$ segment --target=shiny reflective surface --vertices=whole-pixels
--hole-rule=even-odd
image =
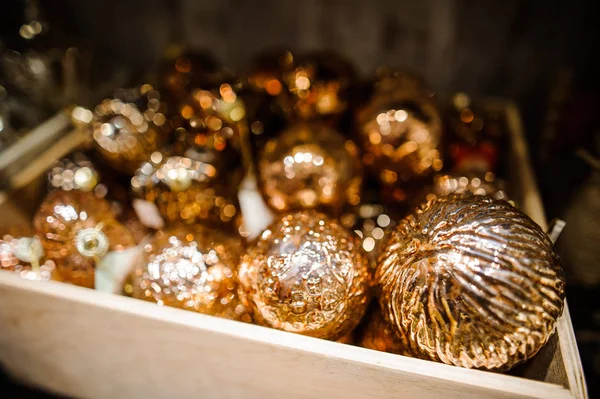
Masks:
[[[401,354],[411,356],[411,354],[407,353],[401,340],[397,337],[395,332],[391,325],[386,321],[384,319],[378,306],[373,306],[369,308],[368,314],[366,317],[365,323],[358,340],[358,345],[369,349],[392,353]]]
[[[244,157],[243,152],[242,137],[247,131],[246,108],[238,94],[235,85],[224,83],[219,86],[218,93],[205,90],[196,90],[177,108],[177,114],[170,118],[170,123],[175,133],[175,153],[199,161],[212,165],[216,170],[221,180],[226,179],[233,195],[243,175]]]
[[[291,119],[311,120],[339,116],[349,107],[349,88],[355,76],[355,72],[351,64],[336,54],[332,53],[315,53],[304,55],[295,61],[294,69],[284,74],[284,81],[287,87],[287,91],[282,91],[283,95],[279,97],[280,104],[286,115]]]
[[[354,329],[364,314],[367,305],[368,277],[368,261],[360,248],[360,244],[354,235],[346,230],[334,220],[314,211],[304,211],[286,215],[272,224],[248,250],[242,258],[239,275],[240,285],[240,296],[244,304],[253,309],[255,321],[263,325],[283,330],[331,340],[339,339]]]
[[[59,279],[54,261],[48,260],[44,260],[41,248],[35,248],[41,245],[37,239],[25,239],[25,249],[23,245],[24,240],[8,235],[6,235],[0,239],[0,270],[5,270],[15,272],[25,279],[42,281],[55,280]]]
[[[449,141],[449,154],[454,170],[464,173],[473,172],[484,173],[497,170],[503,141],[506,134],[503,117],[497,112],[486,111],[473,104],[469,96],[464,93],[458,93],[453,96],[450,109],[448,113]]]
[[[360,144],[364,152],[363,161],[376,175],[382,184],[390,186],[400,185],[440,170],[443,166],[439,149],[441,140],[442,124],[440,115],[433,101],[420,87],[418,83],[404,77],[400,78],[393,76],[381,80],[377,83],[375,92],[369,103],[357,116],[359,130]]]
[[[358,208],[346,214],[342,215],[341,220],[342,225],[356,234],[361,241],[362,248],[367,254],[372,268],[376,268],[376,262],[383,244],[389,235],[389,231],[396,225],[396,212],[391,213],[386,207],[380,204],[361,204]]]
[[[294,56],[290,50],[282,50],[276,49],[258,55],[254,60],[247,77],[249,86],[255,91],[263,92],[271,96],[278,96],[286,89],[285,84],[285,77],[290,73],[294,66]]]
[[[360,193],[362,182],[362,168],[359,161],[358,150],[352,141],[347,141],[335,131],[321,124],[294,124],[287,129],[277,138],[269,141],[261,154],[258,162],[259,172],[259,182],[266,200],[270,206],[277,210],[285,210],[326,207],[339,213],[341,207],[348,205],[357,205],[360,201]]]
[[[68,191],[72,190],[91,191],[95,188],[99,180],[98,172],[90,160],[81,153],[77,153],[71,158],[64,158],[54,163],[48,173],[48,177],[49,183],[52,188],[59,188]]]
[[[419,356],[463,367],[506,370],[536,354],[554,332],[556,319],[562,314],[565,282],[559,259],[550,240],[537,224],[506,202],[480,196],[463,197],[451,195],[426,203],[400,222],[380,256],[376,279],[380,293],[379,301],[384,317],[394,328],[405,348]]]
[[[229,193],[232,189],[217,179],[217,169],[210,164],[178,156],[163,159],[163,155],[157,152],[154,158],[159,164],[146,163],[140,168],[132,179],[131,183],[134,193],[143,199],[156,204],[160,213],[165,220],[170,223],[179,221],[189,224],[200,222],[212,225],[216,225],[233,222],[239,211],[237,201],[222,193]]]
[[[142,162],[146,161],[167,139],[168,133],[166,117],[162,109],[164,105],[160,100],[160,94],[151,86],[147,84],[131,91],[123,90],[116,94],[129,100],[135,101],[141,105],[116,98],[103,100],[95,109],[91,121],[85,122],[89,117],[85,111],[78,110],[78,116],[73,115],[75,119],[79,119],[86,124],[91,131],[95,146],[98,152],[107,162],[110,166],[124,173],[132,175]]]
[[[107,251],[115,251],[122,250],[135,245],[135,241],[127,229],[116,221],[108,203],[89,192],[75,191],[64,191],[59,189],[52,192],[44,199],[33,220],[36,232],[40,238],[47,258],[55,262],[58,272],[64,280],[73,284],[91,288],[94,288],[94,270],[98,262]]]
[[[158,232],[152,242],[146,246],[147,261],[135,269],[131,280],[132,296],[166,306],[171,306],[235,320],[250,321],[250,316],[245,307],[239,302],[237,294],[237,273],[242,247],[240,238],[198,226],[179,226],[167,230]]]
[[[185,99],[193,89],[202,88],[211,88],[215,86],[218,81],[223,81],[229,74],[218,63],[213,57],[206,53],[190,52],[184,52],[180,49],[176,49],[175,53],[163,61],[160,74],[161,86],[168,95],[171,100],[176,103]]]
[[[415,197],[414,205],[416,206],[421,202],[452,194],[469,194],[487,196],[499,200],[504,200],[514,204],[509,198],[504,188],[504,182],[500,180],[491,172],[485,173],[461,173],[439,174],[434,177],[432,186],[424,189],[426,193]]]

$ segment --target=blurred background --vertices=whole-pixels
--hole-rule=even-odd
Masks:
[[[75,101],[89,104],[95,100],[94,93],[106,94],[102,84],[113,78],[128,81],[155,69],[174,43],[192,50],[207,52],[233,70],[244,70],[259,50],[283,46],[297,51],[333,50],[347,58],[365,77],[381,65],[389,65],[418,73],[439,93],[465,92],[475,98],[486,96],[512,98],[520,108],[548,219],[561,218],[568,223],[557,245],[569,273],[568,298],[591,398],[600,393],[598,382],[600,375],[600,110],[599,69],[597,53],[599,49],[598,2],[591,0],[560,2],[529,0],[481,1],[469,0],[328,0],[285,1],[281,0],[128,0],[78,1],[74,0],[28,1],[4,0],[0,6],[0,118],[8,100],[3,84],[17,55],[33,49],[63,60],[69,57],[69,49],[77,48],[77,70],[84,72],[69,86],[69,76],[59,73],[57,79],[66,89],[54,104],[28,95],[19,100],[17,125],[34,126],[49,116],[57,106]]]

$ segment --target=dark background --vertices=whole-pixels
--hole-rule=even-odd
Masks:
[[[16,49],[46,45],[76,46],[93,52],[93,63],[99,70],[127,68],[132,75],[155,68],[168,44],[174,42],[186,43],[191,49],[210,50],[223,64],[242,71],[256,52],[267,47],[283,45],[295,50],[334,49],[352,61],[365,76],[382,64],[402,67],[419,73],[440,93],[464,91],[475,96],[499,96],[513,98],[520,107],[548,218],[560,217],[567,219],[568,224],[558,244],[570,276],[568,297],[591,397],[600,393],[597,380],[600,375],[600,291],[595,279],[600,245],[597,225],[600,220],[600,188],[593,168],[575,152],[584,148],[593,156],[598,156],[600,96],[598,70],[600,6],[592,0],[566,2],[529,0],[484,1],[468,0],[369,0],[292,1],[278,0],[251,1],[231,0],[114,0],[94,1],[60,0],[38,2],[51,29],[48,35],[31,44],[18,37],[19,26],[25,21],[24,8],[26,1],[10,1],[0,4],[0,34],[5,46]],[[95,71],[94,80],[102,79],[101,71]]]

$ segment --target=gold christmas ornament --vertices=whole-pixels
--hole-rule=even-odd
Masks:
[[[64,280],[76,285],[93,288],[95,268],[108,251],[121,251],[136,244],[128,230],[115,220],[109,204],[105,200],[97,198],[93,193],[78,191],[65,191],[60,189],[52,192],[44,199],[34,218],[34,225],[37,234],[40,238],[47,258],[55,263],[59,273]]]
[[[348,109],[350,100],[350,88],[356,75],[352,65],[337,54],[331,53],[314,53],[299,57],[294,64],[294,69],[284,74],[284,79],[287,89],[279,96],[280,104],[286,115],[291,119],[313,120],[319,118],[328,119],[339,116]]]
[[[461,173],[439,174],[434,176],[432,185],[424,190],[425,194],[415,195],[413,202],[415,206],[422,202],[452,194],[467,194],[487,196],[499,200],[504,200],[509,202],[514,205],[504,189],[504,182],[500,180],[491,172],[485,173]]]
[[[377,259],[383,244],[386,240],[391,229],[395,226],[396,212],[392,213],[384,206],[380,204],[362,204],[351,212],[344,214],[340,219],[343,226],[349,230],[353,231],[360,239],[362,247],[369,259],[372,269],[375,268]]]
[[[94,190],[98,183],[99,177],[97,170],[89,159],[84,155],[80,153],[75,153],[72,158],[64,158],[54,163],[48,173],[48,179],[49,183],[52,188],[59,188],[66,191],[74,190],[89,191]]]
[[[144,240],[150,233],[150,229],[144,225],[137,215],[134,209],[130,207],[126,207],[118,216],[117,219],[131,234],[135,241],[138,244]]]
[[[265,199],[271,207],[279,211],[315,208],[327,208],[339,213],[343,206],[359,204],[362,181],[362,170],[356,145],[351,140],[346,140],[334,130],[322,124],[301,124],[290,125],[278,138],[269,140],[258,159],[259,181]]]
[[[233,187],[227,187],[227,179],[220,180],[215,167],[208,163],[193,160],[189,158],[176,156],[163,159],[163,154],[155,153],[152,158],[158,163],[147,162],[141,167],[131,181],[132,189],[137,196],[156,205],[161,215],[167,223],[182,222],[187,224],[202,223],[207,225],[216,226],[224,224],[232,224],[239,213],[238,204],[231,192]]]
[[[44,260],[44,252],[40,240],[36,237],[26,237],[16,238],[6,234],[0,241],[0,270],[12,271],[18,273],[22,278],[30,280],[46,281],[51,280],[60,280],[56,271],[55,262],[48,260]]]
[[[448,139],[448,154],[453,170],[463,173],[474,172],[484,173],[496,170],[501,159],[499,155],[503,153],[506,137],[506,122],[503,112],[485,110],[472,103],[471,99],[464,93],[458,93],[453,96],[447,113]]]
[[[375,305],[369,308],[368,313],[365,319],[365,323],[360,334],[360,338],[358,340],[358,345],[369,349],[392,353],[409,355],[406,352],[401,340],[397,336],[393,327],[388,322],[383,319],[379,306]]]
[[[178,226],[158,233],[147,247],[148,255],[147,261],[135,269],[131,280],[132,296],[141,299],[167,306],[171,306],[216,316],[237,320],[250,321],[250,316],[245,307],[239,302],[237,294],[237,271],[243,246],[240,238],[199,226]]]
[[[349,345],[353,345],[355,341],[354,335],[354,331],[351,331],[345,335],[336,341],[336,342]]]
[[[151,86],[146,84],[140,87],[138,101],[148,108],[140,108],[135,103],[116,98],[104,100],[96,107],[92,118],[87,124],[92,133],[94,145],[99,155],[112,167],[121,172],[132,175],[138,167],[165,143],[168,136],[169,126],[163,109],[164,105],[160,100],[160,94]],[[82,110],[82,115],[88,115]],[[122,95],[127,96],[125,91]]]
[[[439,149],[441,140],[442,124],[440,115],[433,100],[422,87],[420,83],[402,74],[393,74],[378,81],[372,98],[366,106],[357,116],[359,142],[364,152],[363,161],[373,172],[384,186],[402,186],[413,180],[419,179],[442,169],[442,161]]]
[[[505,370],[533,356],[548,340],[554,331],[557,318],[562,314],[565,282],[559,259],[549,238],[533,221],[505,201],[498,201],[487,197],[450,195],[423,204],[413,213],[402,220],[392,234],[380,257],[376,277],[380,294],[379,301],[384,317],[394,328],[404,347],[418,356],[463,367]]]
[[[303,211],[286,215],[273,223],[247,251],[243,256],[239,274],[241,299],[244,304],[253,310],[254,318],[259,324],[291,332],[337,341],[354,329],[364,314],[367,305],[369,284],[368,261],[362,252],[358,240],[334,220],[314,211]]]
[[[287,90],[285,80],[294,67],[294,56],[291,51],[287,50],[275,49],[258,55],[254,60],[247,77],[249,87],[255,91],[265,93],[273,97],[279,96]]]
[[[227,184],[231,187],[232,193],[236,192],[237,186],[243,177],[245,154],[243,141],[247,134],[246,108],[238,94],[236,86],[225,82],[219,88],[218,93],[204,90],[195,90],[189,98],[179,106],[177,114],[170,119],[171,126],[175,129],[175,153],[209,164],[215,167],[219,173],[219,179],[228,179]]]
[[[222,82],[230,76],[229,72],[220,66],[218,62],[210,55],[205,53],[191,52],[184,52],[180,49],[176,49],[175,54],[171,54],[163,61],[160,74],[161,86],[170,98],[171,102],[176,103],[183,101],[193,89],[202,88],[212,88],[219,85],[217,82]]]

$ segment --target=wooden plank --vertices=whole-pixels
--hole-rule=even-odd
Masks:
[[[8,371],[28,382],[74,397],[164,397],[170,395],[180,397],[241,398],[285,397],[294,398],[334,397],[357,398],[445,398],[457,396],[464,398],[570,398],[569,391],[559,386],[498,374],[466,369],[384,353],[193,313],[59,283],[41,284],[24,280],[7,272],[0,272],[0,298],[5,305],[0,306],[0,320],[3,332],[0,336],[0,360]]]

